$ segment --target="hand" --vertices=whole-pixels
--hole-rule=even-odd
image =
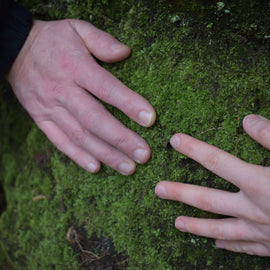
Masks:
[[[19,100],[40,128],[55,145],[60,150],[82,167],[91,172],[97,172],[100,168],[100,162],[104,163],[121,173],[125,175],[133,173],[136,167],[135,162],[144,163],[150,158],[150,148],[144,139],[126,127],[109,113],[98,100],[99,99],[116,107],[142,126],[149,127],[154,123],[156,115],[154,109],[145,99],[128,88],[111,74],[95,62],[93,55],[103,62],[114,62],[122,60],[129,56],[130,49],[106,33],[86,22],[77,20],[62,20],[49,22],[35,21],[28,37],[23,47],[12,66],[7,76],[15,93]]]
[[[204,219],[180,216],[176,220],[175,225],[179,230],[203,236],[217,239],[216,242],[217,247],[222,248],[236,252],[240,252],[262,256],[270,256],[270,168],[247,163],[215,147],[184,134],[177,134],[172,137],[171,142],[172,146],[178,151],[195,160],[214,173],[236,185],[240,190],[235,193],[193,185],[174,182],[160,182],[156,187],[156,194],[162,198],[167,199],[180,201],[203,210],[232,217],[221,219]],[[244,119],[243,124],[245,131],[254,139],[270,150],[270,121],[259,116],[253,115],[249,115]]]

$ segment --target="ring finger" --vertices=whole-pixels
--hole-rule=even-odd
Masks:
[[[220,240],[216,240],[216,245],[217,247],[235,252],[244,253],[251,255],[265,256],[269,256],[270,254],[270,249],[269,245],[266,245],[258,242],[246,241],[232,241]]]
[[[187,232],[198,235],[202,236],[221,240],[246,241],[261,241],[261,232],[255,229],[249,223],[244,220],[237,218],[210,219],[195,218],[191,217],[181,216],[176,219],[175,224],[176,228],[183,232]]]
[[[72,142],[74,144],[82,150],[87,152],[98,160],[118,171],[120,173],[124,175],[132,174],[135,170],[136,166],[134,162],[127,156],[110,145],[104,141],[100,139],[87,130],[81,126],[71,114],[63,108],[58,107],[58,112],[55,113],[54,122],[59,126]]]

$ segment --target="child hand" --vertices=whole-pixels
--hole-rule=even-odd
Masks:
[[[230,154],[215,147],[184,134],[177,134],[172,137],[171,142],[172,146],[178,151],[198,162],[211,171],[235,185],[241,189],[236,193],[209,188],[175,182],[164,181],[157,184],[155,191],[158,196],[164,199],[176,200],[207,211],[232,217],[221,219],[206,219],[183,216],[177,218],[175,224],[177,228],[181,231],[216,239],[216,246],[222,248],[233,251],[262,256],[270,256],[270,168],[257,165],[250,164],[241,160]],[[246,132],[254,139],[268,149],[270,149],[270,121],[257,115],[248,115],[243,122],[243,126]]]

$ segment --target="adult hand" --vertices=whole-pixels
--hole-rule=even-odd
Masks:
[[[240,252],[262,256],[270,256],[270,168],[247,163],[222,150],[184,134],[177,134],[172,137],[171,142],[172,146],[178,151],[195,160],[214,173],[236,185],[240,190],[235,193],[188,184],[172,182],[160,182],[156,187],[156,194],[162,198],[167,199],[180,201],[203,210],[231,217],[222,219],[203,219],[191,217],[181,216],[176,219],[175,225],[181,231],[216,239],[216,246],[222,248],[236,252]],[[253,115],[249,115],[244,119],[243,124],[245,131],[254,139],[268,149],[270,149],[270,121],[259,116]]]
[[[91,172],[97,172],[100,168],[100,162],[104,163],[121,173],[125,175],[133,173],[136,167],[135,162],[144,163],[150,158],[150,148],[144,139],[126,127],[109,113],[98,100],[99,99],[116,107],[142,126],[149,127],[154,123],[156,115],[154,109],[145,99],[128,88],[111,74],[96,63],[93,56],[104,62],[112,62],[121,61],[130,55],[130,49],[106,33],[86,22],[78,20],[62,20],[49,22],[35,21],[28,37],[23,47],[12,66],[7,76],[15,93],[19,100],[40,128],[55,145],[60,150],[82,167]]]

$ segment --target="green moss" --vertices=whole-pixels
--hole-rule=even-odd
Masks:
[[[67,239],[66,234],[71,226],[83,227],[90,235],[96,233],[112,238],[118,252],[125,252],[129,257],[129,269],[267,269],[269,259],[236,254],[214,248],[213,240],[178,232],[174,227],[174,220],[179,215],[208,217],[212,215],[179,203],[161,200],[154,195],[154,186],[161,180],[179,181],[232,190],[236,190],[233,186],[204,169],[195,162],[172,150],[169,144],[170,137],[177,132],[185,132],[205,141],[218,146],[251,163],[269,165],[268,152],[248,137],[243,131],[241,121],[245,115],[254,112],[270,118],[269,108],[270,94],[269,41],[267,37],[270,32],[267,12],[270,8],[262,3],[236,1],[233,5],[225,2],[225,7],[219,10],[216,4],[205,1],[183,1],[177,5],[170,1],[120,1],[95,1],[64,0],[43,2],[36,1],[32,8],[35,13],[51,19],[74,17],[91,21],[130,46],[133,51],[130,58],[118,64],[104,66],[131,88],[148,99],[157,111],[157,122],[151,129],[144,129],[113,108],[107,107],[113,114],[148,141],[152,150],[152,158],[147,164],[138,166],[136,173],[130,177],[122,176],[105,166],[94,176],[79,168],[55,149],[21,109],[13,97],[7,94],[8,90],[1,93],[1,176],[7,199],[7,210],[0,216],[1,248],[7,261],[16,269],[80,269],[78,251],[74,251]],[[257,25],[257,29],[250,27],[252,23]],[[0,262],[5,260],[1,254]]]

